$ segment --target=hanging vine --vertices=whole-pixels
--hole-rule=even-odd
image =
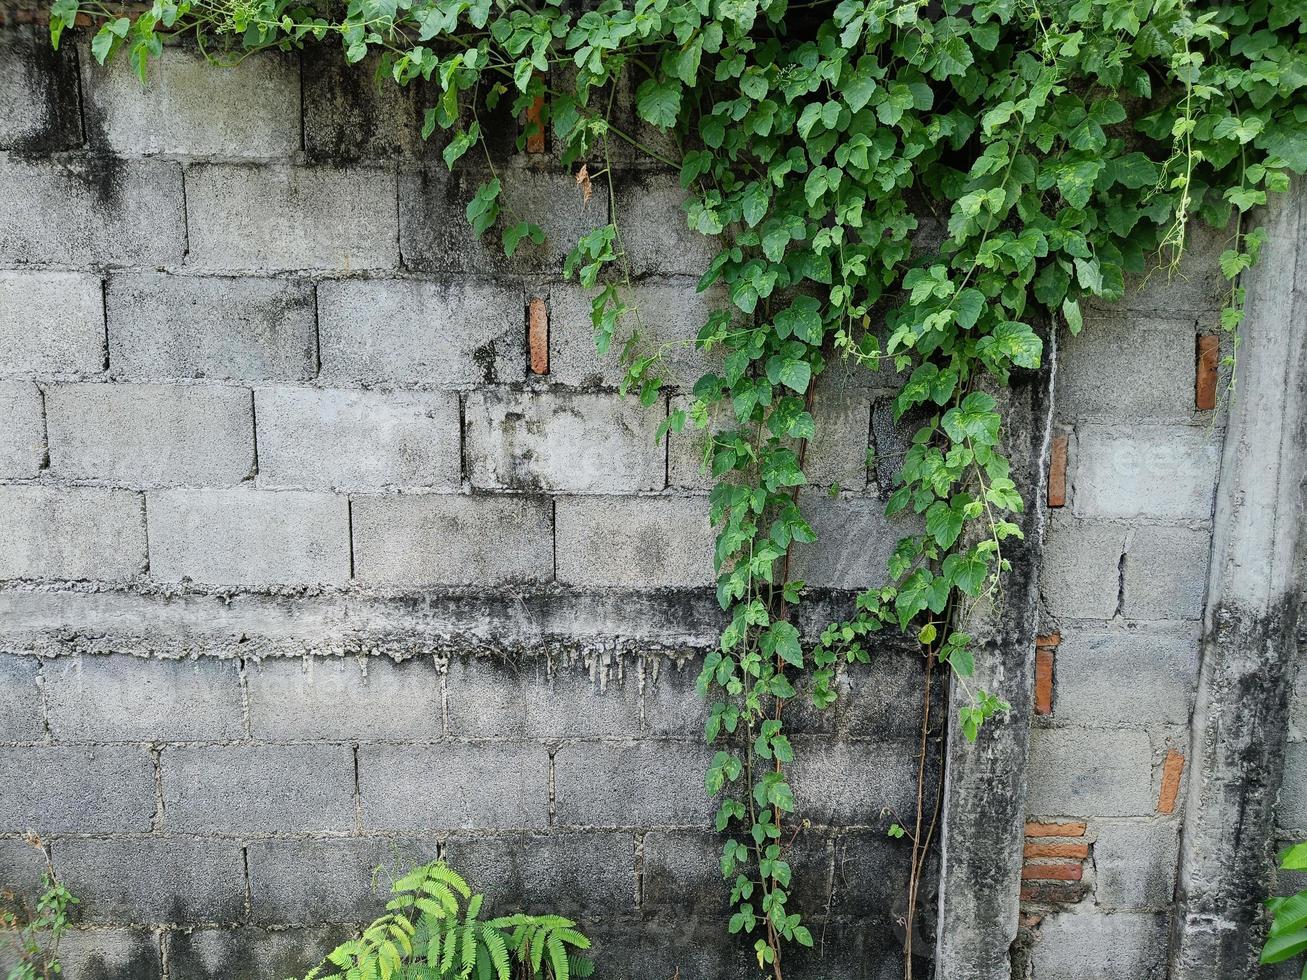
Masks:
[[[346,8],[287,0],[160,0],[136,15],[77,0],[52,4],[52,41],[84,11],[101,22],[91,48],[101,62],[122,48],[143,78],[165,35],[189,31],[231,55],[334,39],[353,63],[379,52],[381,72],[403,86],[421,78],[436,86],[422,135],[448,130],[444,159],[450,168],[485,139],[476,110],[509,99],[516,114],[543,100],[542,120],[588,195],[597,180],[613,195],[612,150],[621,144],[679,170],[690,227],[722,243],[699,287],[724,286],[730,306],[712,313],[696,343],[722,363],[696,383],[690,407],[672,412],[659,434],[706,428],[719,600],[728,622],[698,681],[708,703],[706,739],[718,747],[705,783],[720,798],[721,869],[731,888],[730,932],[753,935],[759,968],[782,978],[786,946],[814,941],[793,901],[786,820],[796,807],[787,774],[796,761],[784,714],[801,675],[819,709],[834,702],[837,666],[867,662],[869,636],[887,629],[914,636],[930,670],[944,664],[966,696],[957,722],[968,739],[1006,707],[1001,691],[971,690],[972,639],[955,627],[967,605],[998,590],[1024,503],[1003,451],[1004,425],[993,390],[1041,364],[1043,330],[1082,330],[1085,300],[1116,301],[1157,256],[1174,268],[1194,218],[1228,235],[1220,267],[1232,285],[1220,327],[1235,332],[1243,314],[1238,275],[1255,260],[1262,238],[1247,215],[1307,168],[1307,51],[1302,0],[976,0],[603,0],[580,11],[562,0],[351,0]],[[790,577],[790,549],[816,539],[799,506],[815,382],[835,357],[897,375],[894,418],[917,421],[886,512],[907,515],[884,582],[858,595],[852,617],[829,625],[807,650],[793,621],[805,584]],[[597,348],[625,351],[625,387],[649,405],[659,400],[662,349],[648,344],[629,305],[621,228],[611,223],[582,237],[565,268],[592,290]],[[466,205],[476,232],[499,234],[506,254],[544,235],[493,173]],[[912,834],[912,904],[930,841],[920,803]],[[637,129],[646,124],[671,134],[675,153],[651,150]],[[615,92],[632,85],[638,123],[622,119]],[[904,956],[911,976],[911,913]]]

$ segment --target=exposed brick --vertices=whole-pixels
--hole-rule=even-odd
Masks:
[[[466,397],[465,455],[469,480],[474,487],[531,490],[592,491],[606,492],[661,489],[665,482],[665,452],[662,440],[654,440],[663,412],[642,407],[635,398],[622,398],[611,394],[477,391]]]
[[[573,585],[625,588],[685,587],[709,585],[715,579],[712,562],[715,534],[708,522],[707,497],[640,497],[561,497],[556,500],[555,519],[558,581]]]
[[[398,263],[395,221],[395,177],[393,171],[380,169],[198,164],[187,168],[186,196],[190,247],[188,263],[203,267],[237,269],[344,269],[394,268]]]
[[[127,655],[102,654],[58,658],[45,662],[44,685],[50,731],[56,740],[66,742],[226,740],[239,738],[244,734],[238,662],[208,657],[192,660],[145,659]]]
[[[399,663],[382,657],[357,658],[333,657],[275,658],[253,663],[246,668],[248,706],[252,735],[257,739],[275,741],[298,740],[378,740],[384,741],[431,740],[441,735],[441,679],[431,658],[416,658]]]
[[[617,187],[615,219],[619,225],[632,269],[638,275],[655,273],[700,276],[718,252],[719,243],[690,229],[684,216],[683,205],[689,196],[672,175],[631,173],[624,174]]]
[[[1060,864],[1042,864],[1024,865],[1021,876],[1022,880],[1045,880],[1078,881],[1083,878],[1083,868],[1081,864],[1058,863]]]
[[[1086,425],[1078,428],[1074,504],[1077,515],[1103,517],[1130,517],[1141,516],[1206,520],[1211,518],[1213,494],[1219,463],[1219,445],[1213,430],[1183,426],[1135,426],[1125,429]]]
[[[153,265],[180,262],[187,246],[181,166],[175,163],[95,157],[81,159],[39,160],[5,156],[0,157],[0,199],[8,203],[0,213],[0,262],[41,262],[61,264]]]
[[[66,479],[96,479],[146,488],[182,484],[235,484],[249,477],[254,468],[254,438],[251,395],[247,389],[224,386],[103,383],[52,386],[45,397],[51,475]]]
[[[1167,753],[1163,764],[1161,785],[1157,807],[1158,812],[1164,814],[1170,814],[1174,811],[1183,776],[1185,764],[1185,758],[1183,754],[1171,748]]]
[[[1126,631],[1077,631],[1068,635],[1057,654],[1057,716],[1060,723],[1089,727],[1136,726],[1160,724],[1187,725],[1197,679],[1198,645],[1196,633],[1144,627]]]
[[[287,279],[181,276],[152,273],[121,273],[109,277],[106,294],[110,373],[115,377],[139,380],[182,378],[230,379],[245,382],[310,380],[314,375],[316,355],[313,288],[309,283]]]
[[[1055,652],[1053,647],[1037,647],[1035,658],[1034,710],[1036,715],[1046,716],[1052,714],[1054,689],[1054,662]]]
[[[544,96],[538,96],[532,100],[525,113],[526,135],[526,151],[531,154],[542,154],[546,152],[546,140],[547,132],[543,121],[544,107]]]
[[[546,299],[538,296],[530,297],[528,305],[528,343],[530,371],[532,375],[542,376],[550,373],[550,342],[548,309]]]
[[[1108,909],[1166,909],[1172,901],[1179,847],[1178,828],[1172,823],[1158,824],[1114,823],[1101,824],[1094,847],[1094,863],[1096,879],[1095,898],[1099,905]]]
[[[238,841],[150,835],[106,840],[68,839],[57,841],[57,870],[63,883],[79,898],[78,918],[89,923],[131,924],[238,920],[244,916],[245,878],[240,845]]]
[[[544,745],[505,742],[431,747],[393,746],[361,746],[358,750],[359,787],[364,828],[371,829],[406,830],[544,828],[549,822],[549,758]]]
[[[338,384],[419,384],[462,387],[483,383],[521,381],[525,376],[525,340],[522,327],[523,295],[519,286],[473,279],[427,282],[375,279],[326,281],[318,287],[322,380]]]
[[[48,31],[37,25],[7,26],[0,33],[0,103],[6,110],[0,117],[0,150],[17,150],[27,152],[53,151],[71,148],[81,143],[77,54],[74,44],[66,44],[57,52],[52,47]]]
[[[116,58],[100,67],[86,47],[81,49],[87,125],[92,144],[123,154],[184,154],[200,156],[255,157],[287,156],[300,148],[300,74],[295,56],[264,52],[243,58],[220,71],[196,49],[168,44],[151,62],[146,82],[142,85],[127,58]]]
[[[0,748],[0,833],[105,833],[149,830],[155,810],[154,765],[144,748],[125,747],[103,748],[42,747]]]
[[[0,654],[0,741],[34,741],[43,739],[45,735],[43,702],[40,684],[41,662],[37,657]]]
[[[1067,515],[1059,515],[1050,520],[1047,530],[1041,572],[1040,591],[1048,609],[1053,615],[1077,618],[1111,619],[1117,610],[1120,590],[1120,561],[1125,548],[1126,530],[1118,526],[1073,520]]]
[[[354,759],[349,746],[307,745],[295,746],[251,745],[247,746],[167,747],[161,753],[164,826],[169,831],[196,832],[279,832],[343,831],[354,827]]]
[[[1068,461],[1068,448],[1069,436],[1065,434],[1057,434],[1052,439],[1047,489],[1047,505],[1051,508],[1060,508],[1066,505],[1066,480]]]
[[[1055,395],[1060,419],[1156,419],[1183,420],[1193,416],[1193,394],[1192,389],[1194,319],[1175,319],[1123,314],[1115,308],[1106,316],[1088,316],[1084,331],[1073,337],[1064,331],[1059,340],[1059,368]]]
[[[0,272],[0,374],[30,373],[70,375],[101,372],[104,366],[105,322],[100,277],[79,272]]]
[[[1125,567],[1123,615],[1130,619],[1153,620],[1196,620],[1202,617],[1207,584],[1211,543],[1209,531],[1183,527],[1145,526],[1131,531]]]
[[[1079,837],[1085,834],[1088,825],[1082,822],[1068,822],[1052,823],[1036,821],[1027,821],[1024,828],[1024,832],[1027,837]]]
[[[64,488],[29,486],[0,487],[0,539],[6,543],[0,550],[0,578],[40,578],[112,580],[130,578],[145,570],[146,544],[142,495],[130,491],[89,488]]]
[[[177,581],[187,578],[211,584],[344,583],[350,576],[348,503],[345,498],[319,492],[228,490],[164,490],[148,494],[150,576],[161,581]]]
[[[1088,844],[1081,842],[1042,841],[1034,843],[1026,843],[1023,852],[1024,858],[1067,858],[1084,859],[1088,857],[1089,848]]]
[[[553,578],[554,551],[552,509],[549,499],[519,496],[427,495],[358,497],[352,499],[353,548],[356,578],[365,582],[401,585],[495,585],[516,582],[542,582]]]
[[[1215,334],[1202,334],[1197,337],[1196,356],[1195,405],[1197,410],[1206,411],[1215,409],[1217,404],[1217,389],[1220,359],[1220,337]]]
[[[654,826],[685,825],[706,826],[716,807],[703,790],[703,773],[712,756],[709,747],[696,744],[646,741],[628,745],[609,743],[574,743],[562,745],[554,755],[555,820],[559,826],[647,827]]]
[[[457,488],[461,482],[459,399],[454,393],[389,392],[307,388],[268,388],[255,391],[259,486],[336,489]]]
[[[1152,812],[1152,750],[1148,735],[1139,731],[1100,731],[1032,729],[1030,738],[1029,785],[1026,804],[1028,811],[1036,814],[1057,815],[1089,811],[1106,816],[1143,815]]]
[[[1072,905],[1078,903],[1087,892],[1089,887],[1087,882],[1035,881],[1023,884],[1020,890],[1020,901],[1038,904],[1061,904]]]
[[[42,394],[39,388],[31,382],[0,382],[0,478],[31,478],[37,475],[45,459],[45,441]]]

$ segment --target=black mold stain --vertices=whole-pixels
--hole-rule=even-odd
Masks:
[[[471,357],[480,368],[482,373],[482,378],[485,383],[493,383],[497,382],[496,355],[497,340],[492,340],[474,350]]]
[[[38,24],[5,29],[11,36],[7,43],[0,42],[0,50],[5,58],[17,58],[22,65],[26,91],[36,97],[42,121],[33,133],[16,141],[8,148],[19,153],[40,153],[71,149],[81,145],[82,135],[78,71],[77,36],[75,32],[64,32],[59,51],[52,49],[46,29]]]

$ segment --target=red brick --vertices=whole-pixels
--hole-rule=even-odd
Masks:
[[[1083,874],[1083,868],[1081,864],[1063,863],[1056,864],[1028,864],[1022,868],[1022,880],[1040,880],[1081,881]]]
[[[1047,490],[1047,505],[1051,508],[1064,507],[1066,502],[1066,478],[1068,459],[1068,436],[1063,433],[1053,436]]]
[[[530,372],[535,375],[547,375],[549,371],[549,351],[548,314],[545,299],[538,297],[532,297],[529,302],[528,311],[528,343]]]
[[[1036,881],[1023,885],[1020,891],[1020,901],[1042,904],[1077,904],[1087,892],[1087,885],[1081,882]]]
[[[1073,858],[1082,860],[1088,857],[1088,844],[1081,842],[1050,842],[1045,841],[1024,844],[1024,858]]]
[[[1036,651],[1035,666],[1034,708],[1036,715],[1047,716],[1052,714],[1054,677],[1054,647],[1038,647]]]
[[[1025,826],[1025,836],[1030,837],[1076,837],[1083,836],[1088,826],[1082,822],[1047,823],[1038,821],[1028,821]]]
[[[1195,407],[1199,410],[1213,410],[1216,406],[1220,343],[1220,337],[1215,334],[1204,334],[1197,336],[1195,397]]]
[[[1170,749],[1167,753],[1163,766],[1161,787],[1157,811],[1162,814],[1170,814],[1174,812],[1177,798],[1185,766],[1185,756],[1175,749]]]
[[[546,150],[546,136],[543,121],[544,99],[540,96],[533,100],[526,112],[527,133],[526,148],[529,154],[543,154]]]

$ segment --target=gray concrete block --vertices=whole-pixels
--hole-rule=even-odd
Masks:
[[[264,930],[253,928],[192,929],[172,931],[166,934],[170,975],[188,980],[279,980],[284,977],[303,977],[338,945],[356,936],[354,926],[334,926],[322,928]]]
[[[451,174],[442,163],[399,174],[400,249],[405,266],[418,270],[484,272],[488,270],[557,270],[583,234],[608,223],[607,195],[596,193],[588,204],[583,202],[580,190],[571,175],[502,167],[498,174],[503,187],[501,211],[506,200],[514,213],[539,225],[547,237],[541,246],[524,239],[511,260],[504,257],[499,228],[493,229],[478,241],[466,219],[465,207],[489,176],[487,172],[457,170]]]
[[[622,301],[636,310],[620,319],[619,331],[606,355],[597,354],[591,317],[593,290],[587,290],[574,281],[555,283],[549,287],[549,318],[550,380],[555,383],[583,387],[615,387],[624,379],[623,348],[633,333],[641,338],[634,349],[635,356],[662,355],[659,366],[651,370],[668,385],[687,390],[707,371],[717,369],[723,359],[720,347],[708,353],[696,348],[693,343],[715,309],[729,309],[729,301],[723,290],[715,288],[701,294],[696,291],[697,279],[685,278],[648,280],[620,289]]]
[[[44,889],[44,875],[47,869],[46,858],[41,849],[32,846],[27,840],[19,838],[0,839],[0,893],[11,893],[24,903],[27,908],[34,908]],[[0,964],[4,964],[3,955],[4,950],[0,950]],[[6,902],[7,907],[12,907],[11,902]]]
[[[1211,519],[1214,489],[1220,461],[1219,432],[1198,427],[1137,425],[1127,429],[1085,424],[1077,429],[1076,447],[1073,459],[1073,504],[1077,515],[1093,517],[1129,517],[1142,516],[1177,519],[1206,520]]]
[[[256,739],[272,741],[325,740],[403,741],[438,739],[442,730],[441,679],[431,658],[416,658],[399,663],[380,656],[364,659],[333,657],[267,659],[249,664],[246,669],[247,696],[251,730]]]
[[[608,492],[661,489],[665,483],[665,451],[663,439],[655,440],[656,431],[665,416],[665,405],[643,408],[635,398],[604,394],[544,392],[478,391],[466,396],[465,453],[468,476],[474,488]]]
[[[0,476],[7,478],[31,478],[37,476],[45,460],[45,437],[43,401],[40,389],[30,381],[0,382]]]
[[[98,275],[82,273],[9,271],[0,273],[0,374],[77,374],[102,372],[105,361],[105,321],[101,281]]]
[[[1128,418],[1186,420],[1195,415],[1196,319],[1163,319],[1113,310],[1105,316],[1087,316],[1083,332],[1074,336],[1064,329],[1059,336],[1056,402],[1059,419],[1103,418],[1118,422]],[[1121,356],[1128,349],[1130,357]]]
[[[1173,897],[1179,846],[1178,829],[1174,823],[1105,822],[1098,824],[1093,853],[1096,882],[1094,891],[1096,903],[1105,909],[1168,909]]]
[[[1152,787],[1152,750],[1148,735],[1139,731],[1091,731],[1075,729],[1033,729],[1030,738],[1029,783],[1026,806],[1028,814],[1039,817],[1074,817],[1086,815],[1123,816],[1152,814],[1156,803]]]
[[[1301,840],[1301,831],[1307,830],[1307,742],[1289,742],[1285,749],[1284,771],[1279,792],[1276,815],[1276,825],[1283,831],[1294,832],[1285,834]]]
[[[476,738],[548,738],[629,737],[638,732],[641,722],[639,680],[633,672],[623,677],[599,664],[547,662],[544,658],[514,660],[492,657],[451,659],[447,679],[447,707],[450,736]]]
[[[166,747],[161,754],[164,826],[168,831],[233,833],[342,831],[354,828],[355,766],[350,746],[310,745],[248,745],[244,746]]]
[[[1150,526],[1133,529],[1126,544],[1123,615],[1131,619],[1154,620],[1200,619],[1203,613],[1210,556],[1210,532],[1183,527]]]
[[[482,280],[465,279],[434,282],[374,279],[345,279],[322,282],[318,288],[322,381],[339,384],[423,384],[458,387],[487,383],[520,381],[525,377],[526,363],[524,318],[525,298],[519,286]]]
[[[1307,671],[1302,663],[1296,663],[1291,669],[1293,677],[1293,685],[1290,695],[1288,737],[1290,741],[1307,741]]]
[[[222,485],[239,483],[253,474],[255,463],[254,423],[250,390],[227,386],[96,383],[50,386],[45,395],[50,474],[65,480],[103,480],[145,488],[183,484]]]
[[[921,732],[923,691],[925,681],[924,658],[918,654],[879,648],[874,637],[868,645],[872,651],[870,663],[853,665],[841,674],[838,683],[838,697],[834,709],[838,716],[841,730],[851,736],[869,738],[906,738]]]
[[[18,25],[10,23],[0,33],[0,104],[7,108],[0,120],[0,150],[15,150],[32,153],[70,149],[82,143],[82,135],[79,106],[78,64],[75,44],[66,44],[58,51],[53,50],[45,24]]]
[[[1230,285],[1220,271],[1219,257],[1228,246],[1229,230],[1210,227],[1202,222],[1192,222],[1186,227],[1183,253],[1176,268],[1170,267],[1170,257],[1165,255],[1151,257],[1145,274],[1127,276],[1124,296],[1115,304],[1102,303],[1088,307],[1087,314],[1113,308],[1155,314],[1169,319],[1190,311],[1200,318],[1206,315],[1206,323],[1213,327],[1217,324],[1216,313],[1227,303]]]
[[[414,495],[355,496],[351,501],[355,574],[360,581],[389,585],[495,585],[516,582],[543,582],[553,578],[554,556],[552,504],[547,498],[514,496],[442,495]]]
[[[833,866],[831,896],[831,911],[836,914],[870,917],[883,928],[896,921],[906,903],[906,884],[910,877],[911,857],[911,842],[905,837],[900,839],[890,838],[884,829],[893,818],[888,815],[872,820],[878,826],[874,830],[842,834],[833,841]]]
[[[397,267],[398,261],[395,210],[395,175],[391,170],[363,168],[331,169],[326,167],[213,165],[197,164],[187,169],[186,196],[190,249],[187,263],[202,267],[232,269],[321,269],[354,270]]]
[[[187,231],[181,167],[177,163],[97,157],[74,159],[42,160],[0,156],[0,199],[8,203],[0,213],[0,261],[19,263],[160,265],[182,261],[186,249]]]
[[[256,585],[263,584],[344,583],[350,576],[349,522],[347,498],[319,492],[231,490],[164,490],[148,494],[150,576],[161,581],[179,581],[187,578],[210,584]]]
[[[149,753],[141,747],[81,748],[44,746],[38,747],[0,748],[0,833],[103,833],[149,831],[155,810],[154,765]]]
[[[615,218],[621,230],[628,257],[635,274],[680,274],[698,277],[705,272],[719,249],[719,243],[688,228],[683,206],[690,198],[673,175],[631,173],[625,175],[617,187]]]
[[[1166,917],[1159,915],[1121,913],[1105,915],[1095,911],[1047,916],[1038,928],[1038,939],[1032,950],[1033,975],[1040,980],[1161,980],[1165,975],[1167,954]]]
[[[517,912],[562,914],[571,917],[602,918],[635,913],[635,842],[632,833],[587,831],[513,835],[455,834],[448,839],[445,849],[447,862],[468,880],[474,891],[484,893],[489,907],[501,913]]]
[[[229,740],[244,736],[239,662],[208,657],[192,660],[145,659],[127,655],[102,654],[55,658],[45,662],[43,681],[49,728],[56,742],[77,742]]]
[[[645,705],[645,730],[652,734],[700,738],[704,736],[708,712],[707,701],[697,693],[696,684],[702,664],[700,657],[682,659],[662,658],[646,661],[643,697]]]
[[[110,839],[66,839],[57,842],[56,869],[65,885],[81,900],[75,914],[82,922],[109,924],[144,924],[241,920],[245,913],[245,874],[239,841],[191,837],[169,837],[152,835]]]
[[[259,388],[254,395],[258,452],[258,486],[278,488],[342,489],[457,488],[461,485],[461,451],[459,398],[452,393],[393,392],[306,388]]]
[[[710,800],[704,787],[704,775],[714,754],[708,746],[690,742],[646,741],[630,744],[602,743],[575,743],[562,745],[555,753],[555,821],[559,826],[660,827],[683,825],[706,827],[720,802]]]
[[[593,497],[558,497],[555,510],[558,580],[566,584],[619,588],[698,587],[714,582],[713,556],[715,533],[709,524],[707,496],[679,497]]]
[[[1198,637],[1192,634],[1163,632],[1144,628],[1122,632],[1066,630],[1056,651],[1054,711],[1056,722],[1081,727],[1150,727],[1162,724],[1188,726],[1198,671]]]
[[[438,159],[442,144],[438,130],[427,144],[420,138],[425,107],[434,105],[439,96],[438,86],[433,94],[420,78],[401,87],[385,72],[378,73],[380,58],[371,54],[358,64],[347,63],[340,45],[308,45],[302,50],[303,75],[304,147],[309,158],[326,162],[420,157],[425,154]]]
[[[153,930],[135,929],[94,929],[70,929],[60,940],[59,957],[62,967],[61,975],[69,980],[159,980],[163,977],[159,934]],[[4,954],[0,953],[0,965]]]
[[[1058,617],[1110,619],[1116,614],[1121,590],[1121,560],[1126,548],[1127,529],[1119,526],[1074,520],[1068,515],[1056,515],[1047,524],[1040,584],[1041,596],[1049,612]]]
[[[541,829],[549,823],[549,758],[544,745],[498,742],[430,747],[363,745],[358,750],[358,780],[364,829],[392,830],[489,829]]]
[[[46,736],[41,686],[42,663],[37,657],[6,654],[0,654],[0,741],[38,741]]]
[[[314,376],[316,353],[313,287],[309,283],[288,279],[180,276],[151,273],[126,273],[111,275],[106,288],[110,373],[115,377],[137,380],[188,378],[228,379],[247,382],[311,380]]]
[[[796,544],[792,550],[791,577],[805,582],[808,586],[860,590],[879,585],[887,580],[887,563],[900,537],[919,532],[914,516],[906,512],[891,518],[884,516],[885,502],[880,497],[843,494],[833,497],[828,492],[814,489],[799,492],[799,507],[818,538],[812,544]]]
[[[914,804],[918,759],[916,741],[911,739],[873,743],[832,742],[824,738],[804,738],[794,743],[796,761],[789,776],[797,807],[796,819],[807,819],[819,825],[875,824],[885,807],[905,815]]]
[[[144,571],[146,564],[146,544],[142,494],[123,490],[21,486],[0,487],[0,539],[7,543],[0,551],[0,579],[25,578],[86,579],[110,580],[131,578]]]
[[[894,417],[894,397],[878,396],[872,408],[872,442],[874,450],[873,473],[883,493],[890,494],[901,485],[898,478],[899,472],[912,445],[913,436],[922,425],[929,423],[931,415],[920,408],[912,410],[896,421]]]
[[[167,46],[151,61],[146,82],[142,85],[127,58],[116,58],[101,67],[84,45],[79,51],[85,100],[86,123],[91,145],[123,154],[241,157],[286,157],[300,149],[300,72],[296,56],[264,51],[218,67],[190,46]]]

